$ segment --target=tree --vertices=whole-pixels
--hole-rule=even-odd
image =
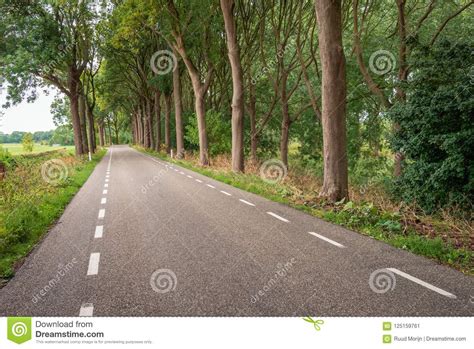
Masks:
[[[27,133],[23,136],[22,141],[22,146],[24,151],[27,152],[32,152],[34,147],[33,135],[31,133]]]
[[[9,102],[7,106],[21,102],[25,96],[25,92],[30,92],[29,100],[34,100],[36,96],[35,91],[37,87],[45,85],[52,85],[56,87],[70,99],[71,116],[74,133],[76,155],[84,154],[79,108],[80,86],[80,79],[88,61],[90,44],[88,40],[93,16],[88,6],[88,1],[79,2],[71,0],[65,0],[60,2],[11,0],[0,2],[0,12],[4,15],[2,19],[7,25],[1,28],[0,37],[5,37],[7,55],[1,58],[6,61],[0,68],[8,83]]]
[[[324,174],[323,185],[319,195],[331,201],[338,201],[344,198],[348,199],[348,170],[346,136],[346,90],[345,59],[342,42],[342,31],[341,0],[316,0],[315,4],[318,26],[319,49],[322,68],[322,113]]]
[[[237,31],[234,16],[234,10],[235,4],[233,0],[220,0],[221,9],[223,14],[227,39],[228,54],[232,72],[233,93],[232,100],[232,169],[235,173],[244,171],[244,135],[243,131],[244,111],[244,100],[243,75],[240,57],[240,51],[237,39]]]
[[[465,42],[440,41],[437,45],[416,47],[412,54],[412,73],[409,84],[402,86],[406,93],[406,102],[395,105],[389,112],[391,119],[401,127],[391,140],[395,151],[402,152],[408,157],[405,170],[397,180],[395,190],[401,199],[408,202],[415,202],[427,211],[432,212],[441,207],[457,205],[470,212],[474,201],[474,152],[474,126],[472,119],[474,112],[474,85],[471,80],[466,78],[466,65],[472,58],[472,44]]]

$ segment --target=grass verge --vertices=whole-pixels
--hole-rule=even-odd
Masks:
[[[299,173],[289,173],[283,182],[272,184],[265,181],[261,178],[257,169],[247,165],[247,174],[238,174],[231,172],[228,164],[210,167],[200,167],[195,159],[177,160],[152,150],[135,147],[137,150],[179,165],[219,181],[261,196],[273,201],[285,204],[329,222],[337,224],[397,247],[432,259],[442,264],[448,265],[470,275],[474,275],[474,253],[472,249],[472,232],[469,223],[460,224],[458,221],[454,226],[441,217],[425,216],[420,217],[411,208],[389,204],[375,204],[369,200],[360,199],[355,193],[359,191],[352,188],[351,193],[353,201],[331,204],[317,199],[317,190],[314,186],[314,180],[301,180],[306,175]],[[382,195],[376,192],[373,197]],[[312,185],[304,184],[311,181]]]
[[[8,159],[6,176],[0,182],[0,192],[2,199],[0,203],[0,278],[4,281],[12,277],[15,269],[19,263],[33,248],[41,238],[61,215],[69,202],[89,177],[96,165],[102,158],[106,151],[102,149],[95,154],[90,162],[85,159],[79,159],[73,156],[66,150],[61,150],[26,156],[13,156]]]

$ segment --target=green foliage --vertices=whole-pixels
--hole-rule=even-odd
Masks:
[[[474,196],[474,125],[473,121],[474,109],[474,84],[468,72],[473,63],[472,44],[443,42],[431,48],[418,48],[413,57],[412,75],[409,83],[404,87],[407,92],[407,103],[400,103],[391,110],[390,115],[394,122],[400,124],[400,130],[393,138],[393,147],[406,155],[407,160],[403,175],[398,181],[395,188],[397,194],[406,201],[415,202],[427,211],[433,211],[439,207],[456,204],[468,209],[472,208]]]
[[[33,150],[34,145],[33,136],[31,133],[27,133],[23,136],[22,141],[22,145],[25,152],[32,152]]]
[[[231,136],[230,119],[226,118],[221,112],[210,110],[206,114],[206,119],[207,131],[209,146],[209,152],[211,156],[219,154],[228,153],[231,151]],[[189,118],[189,123],[186,127],[185,138],[188,142],[196,147],[199,147],[199,135],[196,116],[194,115]]]
[[[93,156],[93,161],[81,161],[70,158],[66,162],[71,165],[68,169],[69,177],[58,185],[50,184],[43,179],[41,173],[41,167],[44,162],[52,159],[68,157],[67,152],[57,152],[41,154],[34,156],[16,156],[16,168],[10,168],[8,175],[0,184],[0,192],[2,200],[0,202],[0,277],[11,277],[13,273],[12,265],[28,253],[56,219],[59,218],[66,206],[88,177],[105,152],[104,150]]]

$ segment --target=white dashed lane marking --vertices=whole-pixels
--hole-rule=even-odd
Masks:
[[[80,317],[89,317],[93,316],[93,308],[94,310],[93,304],[89,303],[85,303],[81,306],[79,314]]]
[[[386,269],[405,278],[418,284],[427,288],[444,296],[455,299],[457,298],[455,295],[448,292],[430,284],[415,277],[401,271],[395,268],[388,268]]]
[[[187,177],[192,179],[193,177],[189,175],[187,175]]]
[[[266,213],[284,222],[288,223],[290,221],[288,220],[287,219],[280,216],[272,212],[268,212]]]
[[[106,199],[105,197],[101,199],[101,204],[106,204],[107,200],[107,197]]]
[[[205,184],[209,187],[215,189],[215,186],[214,186],[210,184]]]
[[[104,218],[105,214],[105,209],[100,209],[98,214],[98,218],[100,219]]]
[[[201,183],[202,183],[202,181],[198,179],[196,179],[196,182]]]
[[[314,232],[310,232],[308,233],[323,240],[340,248],[345,248],[345,246],[337,242],[323,236]]]
[[[88,276],[91,275],[97,275],[98,273],[100,257],[100,253],[92,253],[90,256],[90,257],[87,274]]]
[[[103,226],[96,226],[95,233],[94,237],[97,238],[102,238],[103,234]]]
[[[109,185],[106,183],[104,184],[104,188],[108,188]]]
[[[108,192],[107,188],[106,190],[105,188],[103,191],[103,194],[107,194]]]
[[[223,191],[221,190],[220,192],[228,196],[232,196],[232,194],[228,193],[229,192]]]
[[[252,203],[242,199],[239,199],[240,202],[241,200],[241,202],[250,206],[254,206],[256,205]]]

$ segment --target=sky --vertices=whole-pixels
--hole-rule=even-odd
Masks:
[[[32,103],[28,103],[24,100],[22,103],[7,109],[0,108],[4,112],[4,116],[0,118],[0,132],[8,134],[12,133],[14,131],[25,131],[29,132],[40,131],[48,131],[56,128],[53,122],[53,118],[50,110],[50,106],[56,93],[53,89],[50,92],[48,96],[38,89],[38,98]],[[0,95],[0,106],[4,104],[6,99],[6,91],[4,90]]]

